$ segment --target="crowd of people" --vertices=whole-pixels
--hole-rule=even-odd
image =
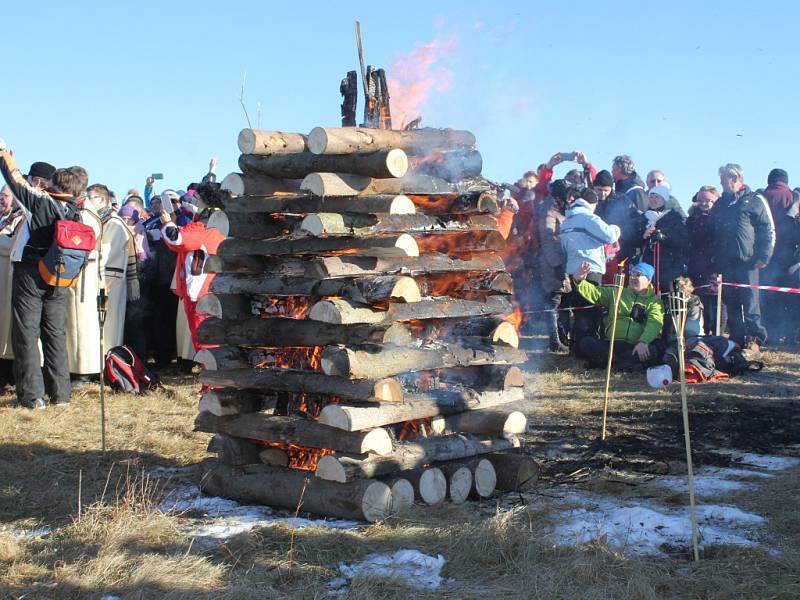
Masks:
[[[704,185],[696,192],[687,214],[672,193],[664,172],[652,169],[642,181],[629,155],[615,156],[610,170],[597,171],[582,152],[556,154],[536,171],[529,171],[509,189],[514,216],[508,231],[507,261],[515,280],[515,290],[525,318],[523,329],[530,329],[543,322],[549,336],[549,350],[555,353],[571,353],[598,367],[607,360],[611,333],[609,311],[613,309],[614,285],[620,268],[627,272],[627,284],[620,297],[614,341],[615,366],[631,370],[661,363],[670,351],[666,296],[678,286],[696,299],[697,335],[715,335],[719,316],[720,331],[729,333],[730,340],[746,351],[757,354],[764,345],[795,344],[800,333],[800,300],[794,294],[760,290],[759,286],[800,287],[800,189],[791,190],[787,172],[779,168],[770,171],[764,188],[754,190],[746,184],[743,167],[729,162],[718,170],[720,186]],[[581,168],[570,170],[563,179],[553,179],[553,168],[564,161],[576,161]],[[722,306],[717,306],[719,281],[723,283]]]
[[[662,171],[652,169],[642,182],[629,156],[616,156],[609,170],[597,170],[582,152],[559,153],[508,187],[507,203],[497,223],[507,239],[506,262],[513,275],[517,299],[524,316],[523,329],[545,326],[552,353],[572,353],[594,365],[605,365],[613,333],[616,367],[633,370],[664,362],[669,353],[670,323],[665,296],[677,285],[693,295],[692,326],[698,336],[717,334],[717,322],[736,345],[754,352],[766,344],[796,343],[800,316],[797,295],[759,291],[759,284],[800,288],[800,189],[791,190],[786,171],[773,168],[763,189],[750,189],[739,164],[727,164],[719,169],[720,188],[706,184],[696,192],[687,215]],[[0,384],[15,383],[18,407],[41,408],[69,403],[71,388],[96,380],[104,367],[104,350],[124,344],[156,370],[190,368],[196,352],[203,347],[196,333],[205,315],[195,309],[200,296],[208,292],[211,276],[203,271],[206,259],[214,254],[225,236],[207,223],[215,210],[222,208],[224,195],[216,181],[214,160],[202,180],[183,190],[154,191],[155,179],[147,178],[143,194],[132,188],[119,203],[114,193],[103,183],[91,183],[82,167],[57,168],[45,162],[34,162],[24,177],[9,152],[0,143],[0,171],[6,183],[0,191],[0,306],[11,308],[0,312]],[[95,241],[74,286],[62,286],[47,277],[47,261],[59,242],[58,223],[81,223]],[[571,160],[580,166],[555,180],[554,167]],[[750,287],[725,286],[722,305],[717,305],[719,276],[724,281]],[[618,305],[615,328],[608,315]]]
[[[57,168],[46,162],[35,162],[24,176],[3,143],[0,147],[0,171],[6,183],[0,190],[0,321],[0,387],[10,382],[16,386],[16,406],[39,409],[69,403],[72,388],[97,381],[104,368],[105,350],[125,344],[143,361],[152,360],[154,369],[190,370],[196,351],[202,347],[197,338],[197,327],[204,317],[195,311],[197,299],[208,290],[209,277],[202,271],[206,258],[214,254],[223,236],[218,230],[205,226],[212,213],[223,205],[215,173],[216,161],[212,160],[207,175],[184,190],[167,189],[156,195],[154,178],[147,178],[143,195],[131,188],[120,203],[113,192],[103,183],[89,184],[88,173],[81,167]],[[70,287],[46,278],[48,256],[68,257],[69,241],[63,241],[64,222],[78,223],[93,234],[92,250],[85,253],[79,277]],[[65,272],[64,259],[55,268]]]

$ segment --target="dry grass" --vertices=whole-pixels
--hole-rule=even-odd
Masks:
[[[190,380],[168,381],[171,393],[142,398],[110,396],[107,455],[100,454],[97,397],[94,391],[79,393],[69,408],[32,413],[0,407],[0,597],[53,598],[99,598],[106,593],[128,598],[322,598],[339,562],[351,562],[370,553],[412,548],[446,557],[443,575],[454,581],[443,590],[427,594],[396,584],[366,579],[354,581],[346,597],[358,599],[405,598],[800,598],[800,517],[795,509],[800,469],[761,483],[759,491],[736,494],[737,504],[770,518],[763,532],[765,545],[778,552],[727,547],[708,548],[699,566],[677,558],[626,557],[597,542],[579,548],[555,546],[548,535],[558,516],[544,496],[530,493],[516,509],[491,511],[493,504],[415,508],[410,514],[357,531],[312,528],[294,531],[293,565],[287,559],[293,531],[279,524],[240,535],[212,550],[201,550],[181,533],[184,518],[157,511],[161,485],[141,474],[157,466],[182,468],[177,477],[189,480],[196,474],[190,468],[206,455],[207,436],[190,431],[196,407],[196,384]],[[559,358],[558,362],[536,351],[541,371],[528,376],[528,411],[531,417],[530,451],[544,460],[544,485],[600,486],[610,464],[620,473],[637,474],[681,469],[681,438],[675,393],[643,389],[640,378],[615,376],[611,418],[612,444],[596,446],[603,372],[584,372],[579,364]],[[726,446],[779,452],[792,441],[790,416],[799,417],[796,356],[767,355],[772,365],[761,377],[692,389],[692,404],[699,458],[712,457],[712,448]],[[38,538],[15,538],[1,530],[51,526],[54,533]],[[758,439],[755,425],[763,426],[771,410],[782,418]],[[736,422],[743,429],[751,421],[753,435],[725,432]],[[82,511],[77,519],[78,472],[82,473]],[[635,486],[619,486],[620,493],[636,496]]]

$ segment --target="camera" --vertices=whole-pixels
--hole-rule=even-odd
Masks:
[[[650,240],[654,243],[659,243],[664,241],[665,237],[663,233],[660,230],[656,229],[650,236]]]
[[[631,319],[638,323],[643,324],[647,321],[647,317],[646,310],[644,306],[640,304],[634,304],[631,309]]]

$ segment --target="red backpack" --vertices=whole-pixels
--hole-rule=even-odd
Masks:
[[[127,345],[112,347],[105,356],[104,379],[116,391],[137,394],[143,394],[157,388],[160,384],[158,375],[149,369]]]
[[[55,233],[53,242],[45,256],[38,263],[39,273],[46,284],[55,287],[70,287],[74,286],[87,263],[91,252],[95,247],[96,243],[95,232],[91,227],[78,221],[77,213],[73,219],[69,219],[58,201],[51,197],[50,199],[60,218],[55,223]]]

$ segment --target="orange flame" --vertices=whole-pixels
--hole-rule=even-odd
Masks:
[[[387,71],[388,84],[392,106],[393,117],[401,130],[409,122],[420,115],[428,100],[432,90],[443,93],[450,88],[454,76],[451,70],[439,64],[441,60],[454,52],[458,42],[455,35],[447,39],[434,41],[417,47],[409,53],[398,57]]]
[[[276,367],[301,370],[321,371],[321,357],[324,347],[322,346],[312,346],[310,347],[283,347],[279,348],[271,347],[260,347],[265,353],[261,359],[254,364],[255,368]]]
[[[304,296],[261,296],[252,301],[253,311],[263,318],[272,317],[288,317],[298,319],[304,319],[306,313],[311,306],[320,299],[316,297]]]
[[[513,312],[509,315],[504,318],[504,320],[511,323],[518,329],[521,325],[523,321],[524,317],[523,313],[518,303],[515,300],[513,303]]]
[[[272,447],[280,449],[286,452],[289,460],[288,466],[290,469],[308,471],[314,472],[319,461],[322,457],[331,454],[335,454],[335,451],[325,448],[316,448],[303,446],[295,444],[289,444],[274,442],[258,441],[257,444],[267,447]]]
[[[429,418],[408,421],[403,424],[397,435],[397,439],[400,441],[406,441],[420,438],[421,437],[428,437],[429,432],[432,432],[432,419]]]

